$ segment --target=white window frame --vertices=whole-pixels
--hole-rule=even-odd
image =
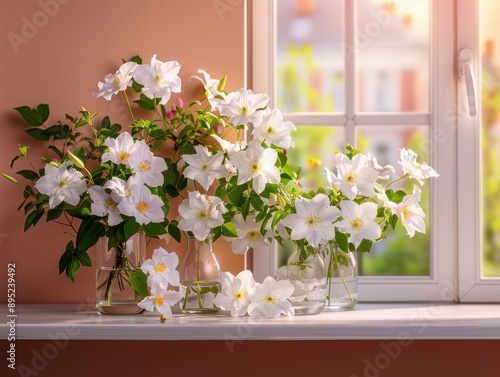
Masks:
[[[384,125],[388,123],[403,125],[430,124],[429,142],[434,151],[430,163],[439,173],[441,177],[425,182],[431,185],[431,206],[432,228],[430,232],[431,258],[430,277],[359,277],[359,300],[365,302],[390,301],[457,301],[456,221],[456,124],[453,116],[455,109],[454,96],[456,73],[451,67],[455,67],[455,51],[453,43],[446,42],[454,40],[454,12],[455,4],[453,0],[431,1],[431,14],[432,20],[431,31],[430,72],[431,76],[429,113],[399,114],[384,113],[380,114],[364,113],[356,114],[354,106],[355,54],[345,62],[345,90],[346,106],[345,113],[285,114],[286,119],[298,124],[345,124],[347,140],[354,140],[355,132],[355,125]],[[267,93],[274,99],[276,82],[273,75],[275,54],[273,42],[276,36],[274,17],[276,5],[274,0],[247,0],[248,14],[252,16],[249,25],[251,29],[251,49],[249,53],[249,70],[251,87],[254,91]],[[276,271],[276,250],[252,250],[247,265],[252,267],[255,277],[260,280]],[[355,46],[354,18],[354,1],[344,0],[345,45]]]
[[[470,116],[468,112],[467,96],[464,82],[461,80],[458,85],[456,118],[457,118],[458,143],[457,147],[458,172],[458,241],[459,263],[459,298],[461,302],[500,302],[500,278],[483,278],[481,272],[482,258],[481,247],[482,239],[481,212],[482,208],[481,175],[481,121],[479,109],[477,116]],[[457,22],[460,26],[457,30],[457,51],[467,48],[473,52],[473,66],[476,82],[477,104],[481,103],[481,82],[476,78],[481,78],[480,35],[479,23],[480,11],[480,0],[457,0]]]

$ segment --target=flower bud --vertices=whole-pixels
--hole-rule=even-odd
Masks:
[[[183,106],[183,100],[179,97],[178,96],[176,103],[177,107],[182,108]]]
[[[6,174],[2,173],[2,174],[4,177],[5,178],[11,182],[15,184],[18,184],[18,181],[14,178]]]
[[[227,75],[225,75],[220,81],[218,85],[217,90],[221,92],[223,91],[226,83],[227,77]]]
[[[174,117],[172,111],[168,110],[166,113],[166,115],[167,119],[172,120]]]
[[[75,155],[70,151],[67,151],[68,155],[70,159],[78,168],[82,169],[84,168],[84,164],[82,160]]]

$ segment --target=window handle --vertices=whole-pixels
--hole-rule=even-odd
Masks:
[[[473,55],[470,49],[465,48],[459,51],[459,73],[460,77],[465,83],[466,92],[470,116],[476,116],[477,112],[477,98],[475,81],[474,77],[473,62]]]

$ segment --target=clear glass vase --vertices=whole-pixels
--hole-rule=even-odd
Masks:
[[[317,252],[302,252],[298,245],[295,244],[295,249],[289,258],[286,266],[279,269],[277,275],[278,280],[286,279],[292,283],[295,289],[293,294],[289,299],[293,306],[295,311],[295,315],[311,315],[318,314],[324,309],[326,292],[326,279],[324,262]]]
[[[140,300],[140,298],[130,284],[129,273],[140,266],[145,259],[145,251],[146,247],[145,236],[143,232],[139,232],[125,242],[120,243],[113,247],[108,247],[108,237],[101,237],[96,244],[96,307],[99,313],[105,314],[120,315],[140,314],[145,311],[137,305]]]
[[[217,313],[220,309],[213,302],[215,296],[219,293],[221,288],[220,277],[220,267],[213,249],[213,238],[210,233],[202,242],[189,233],[186,233],[187,241],[187,249],[181,264],[180,270],[181,292],[183,297],[179,303],[179,308],[182,313],[198,314],[209,313]]]
[[[344,252],[335,245],[333,245],[329,248],[329,252],[325,259],[327,281],[326,294],[327,298],[326,300],[325,311],[345,310],[354,308],[357,304],[358,292],[358,277],[357,254],[353,252]]]

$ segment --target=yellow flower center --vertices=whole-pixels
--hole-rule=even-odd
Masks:
[[[308,157],[306,161],[311,168],[314,168],[319,166],[320,164],[321,166],[321,161],[313,157]]]
[[[401,210],[402,215],[404,219],[406,219],[410,218],[410,211],[407,206],[403,206]]]
[[[162,296],[157,296],[154,298],[154,302],[155,306],[163,306],[164,302],[164,297]]]
[[[248,108],[246,106],[242,106],[241,109],[241,114],[245,116],[247,116],[249,111],[248,112]]]
[[[64,188],[66,185],[68,179],[66,178],[62,178],[58,183],[58,187],[60,188]]]
[[[246,238],[249,239],[251,241],[256,241],[260,234],[260,232],[256,230],[252,230],[248,232],[247,231]]]
[[[199,212],[198,213],[197,215],[198,219],[203,220],[207,219],[209,216],[208,212],[205,210]]]
[[[261,164],[257,161],[253,161],[252,163],[251,161],[250,167],[254,176],[258,175],[260,171],[262,168]]]
[[[113,209],[116,208],[117,204],[110,196],[105,202],[105,206],[109,209]]]
[[[264,300],[267,301],[268,304],[275,304],[277,300],[276,299],[275,295],[273,294],[269,294],[264,297]]]
[[[265,133],[268,135],[272,135],[276,134],[276,131],[273,125],[269,125],[265,130]]]
[[[160,84],[162,80],[162,76],[158,74],[154,77],[154,79],[153,80],[156,85],[159,85]]]
[[[201,170],[204,172],[208,170],[208,164],[206,163],[202,163],[200,167],[200,171]]]
[[[163,273],[166,269],[166,267],[164,263],[161,262],[159,263],[155,266],[155,271],[158,273]]]
[[[318,217],[315,215],[310,215],[306,217],[305,222],[307,226],[314,228],[318,226]]]
[[[139,169],[144,172],[149,170],[151,166],[151,162],[147,160],[142,160],[139,166]]]
[[[344,179],[345,182],[350,185],[354,185],[357,183],[358,175],[357,173],[353,172],[348,172]]]
[[[358,217],[356,217],[351,221],[351,225],[354,230],[360,230],[362,227],[364,223],[363,220]]]
[[[235,299],[239,301],[239,300],[243,299],[246,295],[246,293],[239,290],[235,292],[234,293],[233,295],[234,299]]]
[[[117,77],[114,77],[111,83],[112,85],[116,87],[120,87],[121,85],[121,78],[119,76],[115,76]]]
[[[148,211],[149,206],[148,205],[148,204],[142,201],[137,204],[136,208],[138,211],[143,213]]]
[[[118,153],[117,158],[121,163],[126,163],[128,160],[130,156],[130,153],[123,151],[122,151]]]

